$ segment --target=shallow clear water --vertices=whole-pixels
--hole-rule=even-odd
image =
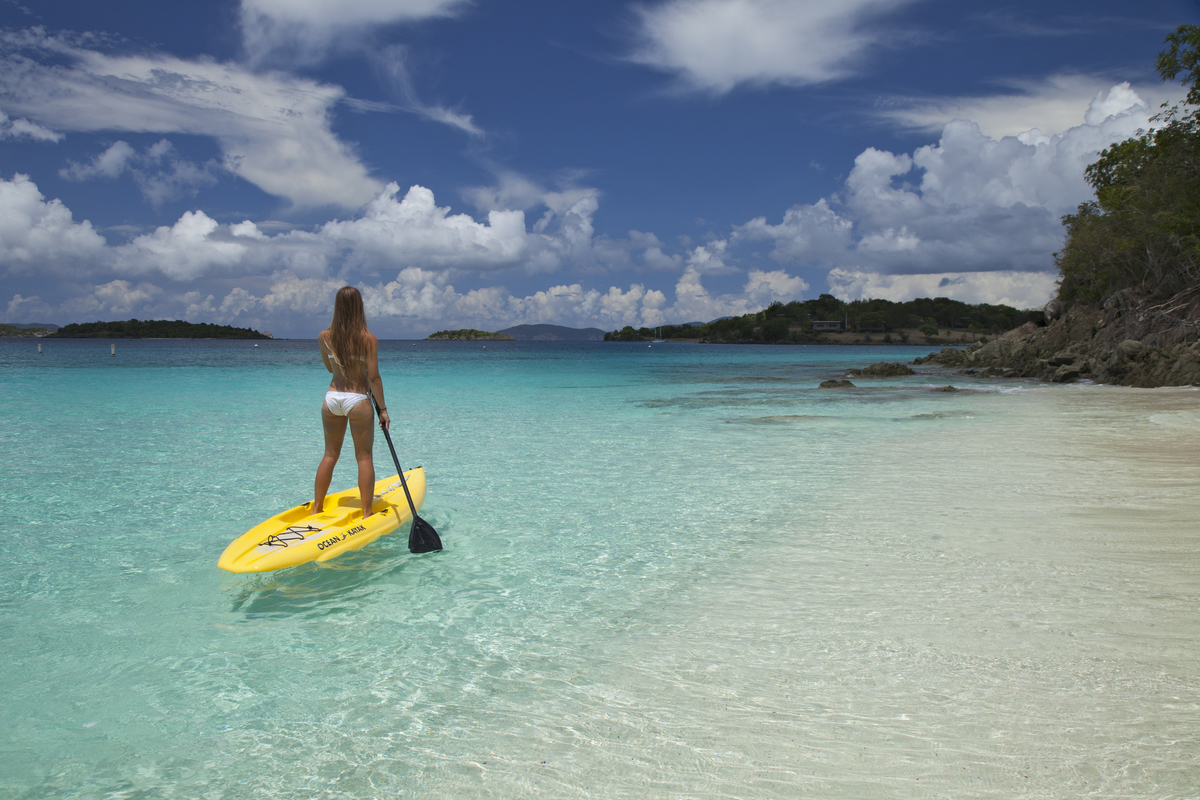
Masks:
[[[0,797],[284,798],[463,797],[659,798],[1196,797],[1200,778],[1200,528],[1200,392],[979,381],[931,372],[841,391],[817,390],[818,382],[878,360],[909,360],[928,348],[756,347],[383,342],[380,363],[402,466],[425,465],[430,489],[422,515],[442,533],[444,553],[412,557],[402,533],[330,562],[250,577],[221,573],[215,559],[228,542],[261,519],[308,498],[321,444],[317,411],[326,379],[313,342],[122,342],[54,341],[0,340],[0,450],[6,466],[0,477],[0,671],[5,723],[0,734]],[[333,488],[355,484],[349,442]],[[393,472],[383,438],[376,439],[377,472]]]

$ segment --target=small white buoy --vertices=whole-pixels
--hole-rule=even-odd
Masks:
[[[110,347],[111,356],[115,358],[115,344],[111,344]]]
[[[484,345],[483,348],[483,350],[486,350],[487,349],[486,345]]]

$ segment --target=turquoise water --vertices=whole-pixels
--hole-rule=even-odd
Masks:
[[[365,798],[1195,797],[1200,780],[1200,528],[1200,392],[991,382],[930,372],[838,392],[816,384],[877,360],[910,360],[928,348],[383,342],[379,361],[403,467],[426,466],[430,488],[422,515],[442,533],[445,552],[413,557],[396,535],[328,563],[248,577],[215,568],[223,546],[261,519],[308,498],[322,447],[317,411],[327,379],[312,342],[116,342],[52,341],[0,340],[0,398],[1,692],[0,797]],[[333,488],[356,483],[348,442]],[[381,436],[374,455],[380,476],[394,472]]]

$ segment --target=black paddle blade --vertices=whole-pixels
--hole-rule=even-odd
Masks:
[[[440,537],[432,526],[420,517],[414,516],[410,532],[409,545],[410,552],[416,554],[438,551],[443,549]]]

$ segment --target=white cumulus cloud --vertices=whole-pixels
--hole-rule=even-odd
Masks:
[[[103,284],[95,285],[90,291],[73,297],[62,304],[59,313],[65,312],[75,319],[128,316],[136,312],[144,313],[165,292],[159,287],[146,281],[136,284],[123,280],[114,280]]]
[[[515,270],[526,274],[555,271],[566,266],[601,274],[609,263],[630,266],[630,253],[641,249],[668,263],[678,263],[658,252],[659,241],[651,235],[637,234],[625,242],[596,237],[591,219],[599,206],[595,195],[554,193],[546,200],[554,206],[529,229],[523,210],[491,210],[482,221],[438,205],[431,190],[415,184],[400,198],[398,184],[390,183],[357,216],[333,220],[308,231],[299,229],[268,236],[251,219],[223,226],[200,210],[186,212],[174,223],[134,237],[128,243],[110,247],[88,222],[74,223],[69,210],[58,200],[46,201],[27,176],[18,175],[11,181],[0,180],[0,210],[9,210],[0,221],[0,255],[8,254],[8,271],[44,271],[50,262],[89,259],[120,277],[158,273],[175,282],[219,275],[260,277],[279,270],[307,278],[326,278],[335,274],[376,276],[409,266],[449,275]],[[71,166],[73,176],[120,174],[136,156],[115,145],[89,164]]]
[[[718,239],[693,248],[686,258],[687,270],[699,274],[709,274],[713,275],[728,274],[738,271],[736,267],[726,262],[730,259],[729,248],[729,241]]]
[[[269,291],[259,301],[268,312],[283,315],[296,314],[325,316],[332,313],[334,295],[346,282],[327,278],[301,278],[287,271],[274,274]]]
[[[485,225],[464,214],[451,215],[449,207],[438,207],[431,190],[420,186],[412,186],[401,200],[395,199],[400,187],[392,182],[366,208],[362,216],[354,220],[329,222],[322,226],[318,236],[338,246],[349,248],[360,263],[379,264],[435,265],[443,268],[474,269],[509,268],[522,262],[533,245],[525,226],[524,213],[520,211],[490,211]]]
[[[625,241],[596,237],[591,219],[599,206],[595,193],[575,189],[545,193],[540,202],[548,211],[530,228],[521,209],[492,209],[482,221],[438,205],[430,189],[414,185],[401,198],[398,185],[390,184],[355,217],[328,222],[312,230],[294,230],[268,235],[252,219],[223,225],[200,210],[185,212],[174,224],[160,226],[118,245],[110,245],[85,221],[77,224],[61,201],[45,199],[27,177],[19,175],[0,184],[0,253],[8,276],[50,275],[52,269],[67,270],[69,280],[53,291],[14,293],[9,304],[27,315],[37,311],[77,318],[81,315],[126,314],[256,325],[287,331],[291,322],[327,315],[335,289],[348,282],[362,287],[370,313],[396,330],[411,331],[443,326],[496,328],[522,323],[550,322],[578,326],[654,325],[673,320],[675,315],[743,313],[752,305],[804,291],[804,282],[781,271],[752,271],[744,295],[712,296],[699,283],[700,268],[713,275],[738,271],[727,263],[727,242],[719,239],[693,249],[673,307],[667,293],[638,283],[622,287],[592,288],[579,283],[564,283],[518,295],[497,284],[457,291],[452,280],[477,282],[489,275],[529,275],[568,267],[586,274],[603,275],[609,263],[632,267],[631,254],[642,251],[647,268],[681,270],[684,258],[663,254],[661,241],[652,234],[632,230]],[[119,175],[142,155],[115,145],[89,163],[71,167],[79,177]],[[81,292],[90,277],[94,287]]]
[[[831,208],[827,200],[823,198],[815,203],[795,206],[786,211],[780,224],[770,225],[764,217],[758,217],[735,229],[735,239],[770,240],[776,242],[773,254],[776,259],[805,263],[837,260],[851,245],[853,224],[851,220],[840,216]]]
[[[136,150],[125,141],[117,141],[103,152],[94,157],[89,164],[68,161],[68,166],[59,171],[60,176],[68,180],[83,181],[101,177],[111,179],[119,177],[128,168],[130,161],[137,156]]]
[[[1083,173],[1099,151],[1149,125],[1150,106],[1125,83],[1098,93],[1075,125],[1052,137],[1035,129],[997,139],[984,134],[973,121],[953,120],[944,126],[940,140],[905,155],[869,148],[861,153],[838,196],[790,208],[778,225],[760,217],[734,229],[733,241],[767,240],[775,244],[770,256],[780,262],[819,265],[831,270],[830,285],[838,291],[858,292],[860,286],[895,300],[904,292],[952,291],[998,303],[1005,296],[1034,306],[1045,302],[1053,288],[1052,253],[1062,245],[1062,216],[1093,195]],[[962,278],[975,272],[992,274],[992,278]],[[1028,281],[1013,283],[1018,274],[1029,274]]]
[[[782,270],[767,271],[751,270],[748,274],[748,279],[744,287],[744,294],[751,307],[765,308],[774,302],[786,302],[801,299],[810,286],[801,278],[793,276]]]
[[[177,157],[171,143],[164,139],[150,146],[140,153],[124,141],[118,141],[87,163],[69,161],[67,166],[58,172],[66,180],[83,181],[98,178],[114,179],[126,172],[131,173],[144,197],[156,207],[167,201],[188,194],[196,194],[199,188],[214,185],[218,180],[214,173],[217,165],[213,162],[202,165]]]
[[[1035,81],[1014,81],[1004,88],[1009,90],[982,97],[914,98],[894,98],[874,111],[877,115],[911,129],[939,133],[952,119],[968,120],[976,124],[985,135],[995,139],[1020,135],[1035,129],[1046,137],[1060,134],[1078,125],[1085,116],[1092,115],[1086,121],[1096,125],[1107,116],[1123,112],[1138,104],[1156,110],[1161,102],[1179,102],[1185,93],[1177,86],[1171,85],[1163,92],[1152,86],[1140,93],[1127,82],[1115,85],[1101,77],[1076,74],[1059,74]]]
[[[806,282],[783,271],[765,272],[751,269],[742,294],[713,294],[703,286],[701,273],[689,265],[675,285],[675,302],[653,314],[643,314],[647,326],[665,323],[704,322],[723,316],[736,316],[758,311],[776,301],[783,302],[800,299],[808,286]]]
[[[762,85],[768,84],[803,85],[828,81],[848,75],[863,52],[883,34],[878,30],[868,30],[865,21],[913,0],[726,0],[672,0],[638,8],[638,43],[631,57],[634,61],[677,75],[687,88],[725,94],[739,84]]]
[[[226,270],[240,264],[247,248],[241,243],[219,239],[211,235],[218,230],[218,223],[201,211],[187,212],[171,227],[161,226],[152,233],[137,237],[128,244],[117,248],[113,255],[118,271],[137,274],[158,271],[170,278],[181,281],[190,280],[214,270]]]
[[[53,313],[53,308],[38,295],[26,297],[16,292],[6,305],[6,313],[4,319],[14,322],[31,321],[40,317],[44,317]],[[47,321],[42,318],[37,321]]]
[[[73,272],[97,261],[104,255],[106,240],[86,221],[76,224],[70,210],[57,199],[47,201],[27,175],[16,174],[11,181],[0,180],[0,263],[5,274]]]

